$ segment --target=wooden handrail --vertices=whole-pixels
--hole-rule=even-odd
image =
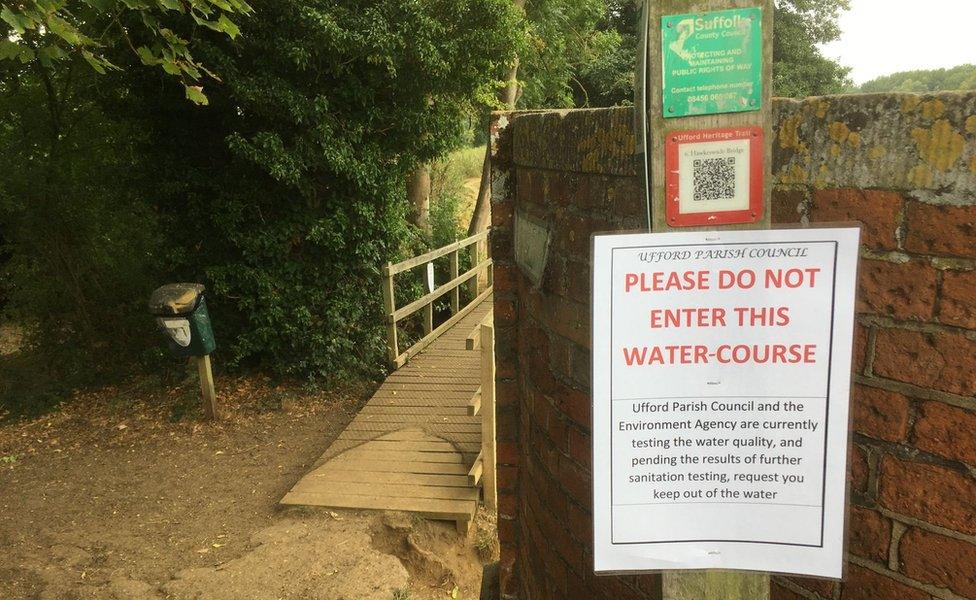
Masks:
[[[493,264],[492,259],[488,259],[447,283],[437,287],[434,291],[407,305],[396,310],[392,316],[392,320],[399,321],[415,313],[455,289]]]
[[[387,342],[388,360],[392,368],[398,368],[432,342],[442,333],[466,315],[491,293],[493,280],[492,271],[493,262],[490,257],[480,260],[479,243],[488,239],[489,230],[413,258],[395,264],[387,263],[383,268],[383,300],[387,331]],[[423,265],[431,265],[432,261],[445,256],[450,256],[449,272],[452,280],[438,286],[422,297],[400,308],[396,307],[394,277],[398,274]],[[424,337],[401,354],[399,346],[398,322],[420,311],[424,311],[423,327]],[[437,327],[433,327],[433,312],[434,302],[450,293],[450,306],[452,317]],[[470,248],[473,266],[467,271],[459,276],[459,252],[465,248]],[[466,284],[474,300],[464,307],[460,307],[460,288]],[[487,270],[487,285],[482,289],[479,280],[481,274]]]
[[[407,260],[394,264],[388,265],[387,269],[389,274],[394,275],[428,263],[436,259],[450,254],[455,251],[460,250],[480,241],[487,238],[489,231],[485,231],[470,237],[453,243],[441,248]]]

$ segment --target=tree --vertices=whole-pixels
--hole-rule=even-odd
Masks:
[[[841,93],[849,83],[847,77],[848,69],[823,56],[816,45],[836,40],[840,34],[838,20],[840,12],[849,9],[849,0],[777,0],[775,4],[773,58],[773,90],[775,95],[786,97],[800,97]]]
[[[123,44],[146,65],[156,66],[183,82],[187,98],[199,104],[205,104],[207,100],[200,83],[205,76],[216,76],[192,56],[191,47],[195,29],[199,27],[223,33],[234,39],[240,32],[231,16],[251,14],[251,7],[243,0],[28,0],[0,3],[0,15],[5,27],[0,27],[0,61],[18,61],[23,64],[38,63],[43,75],[56,64],[78,57],[83,59],[98,73],[121,69],[111,58],[111,52]]]
[[[947,69],[919,70],[899,72],[876,78],[861,85],[855,90],[864,93],[901,92],[923,93],[930,92],[964,90],[976,89],[976,65],[965,64]]]
[[[463,117],[494,93],[493,74],[510,62],[521,22],[507,0],[262,0],[253,2],[254,14],[238,19],[245,34],[234,40],[210,29],[198,30],[193,53],[197,61],[221,76],[222,83],[207,86],[208,106],[193,106],[162,70],[137,69],[100,76],[73,68],[58,71],[57,88],[73,90],[64,97],[72,115],[82,109],[91,115],[71,134],[87,167],[69,169],[51,188],[59,191],[59,202],[49,210],[67,224],[66,252],[86,261],[81,291],[93,290],[121,260],[139,271],[138,282],[112,295],[89,339],[73,348],[106,347],[106,336],[158,346],[142,304],[152,284],[189,279],[207,284],[222,364],[261,364],[278,373],[336,376],[345,370],[376,371],[382,355],[382,317],[378,299],[379,265],[400,255],[406,241],[404,177],[412,169],[453,147],[461,136]],[[19,290],[11,308],[32,324],[45,308],[31,305],[32,286],[48,285],[52,300],[71,291],[71,279],[57,279],[35,259],[51,247],[43,238],[31,246],[28,236],[44,215],[21,193],[45,174],[26,163],[44,151],[29,132],[46,123],[39,77],[26,71],[0,93],[0,114],[15,114],[13,126],[0,127],[0,148],[25,158],[0,176],[0,219],[17,221],[12,275]],[[88,236],[84,227],[71,227],[77,206],[107,222]],[[54,331],[73,331],[84,318],[80,309],[50,314],[61,326]],[[108,313],[129,324],[111,332],[97,328],[100,318]],[[90,315],[93,299],[85,292],[70,306],[83,306]],[[105,53],[114,65],[131,50]],[[145,244],[136,244],[129,229],[144,232]],[[118,179],[110,164],[129,166]],[[79,238],[98,241],[89,252]],[[101,151],[84,154],[82,142]],[[98,93],[88,95],[92,80]]]
[[[512,4],[526,15],[526,42],[519,47],[513,61],[505,67],[504,84],[499,91],[497,102],[488,106],[505,109],[547,107],[572,107],[574,103],[574,88],[580,88],[576,75],[586,60],[586,54],[591,43],[594,28],[602,13],[603,0],[512,0]],[[468,234],[473,235],[487,227],[490,213],[490,146],[486,151],[480,187]]]

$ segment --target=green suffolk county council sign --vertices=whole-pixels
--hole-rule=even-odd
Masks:
[[[762,48],[762,8],[751,8],[666,16],[662,18],[663,92],[663,113],[665,118],[759,110],[761,102]]]

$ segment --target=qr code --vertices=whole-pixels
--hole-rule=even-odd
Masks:
[[[694,201],[705,201],[726,200],[735,198],[736,162],[736,157],[722,157],[724,158],[698,159],[693,160],[693,177]]]

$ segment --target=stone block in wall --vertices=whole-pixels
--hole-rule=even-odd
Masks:
[[[976,193],[976,91],[926,95],[904,94],[850,95],[791,100],[779,99],[774,103],[774,180],[779,185],[810,185],[821,188],[832,187],[898,190],[940,190],[943,194],[959,198]]]
[[[636,176],[640,163],[635,152],[634,120],[631,107],[614,109],[558,111],[540,112],[522,120],[515,132],[514,141],[514,161],[517,166],[575,173],[596,173],[608,175]]]

